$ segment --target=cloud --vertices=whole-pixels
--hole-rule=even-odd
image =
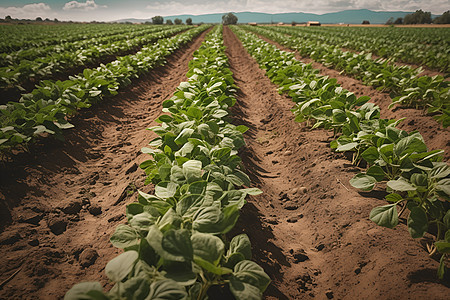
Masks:
[[[183,0],[172,0],[168,1],[160,0],[151,0],[146,9],[149,13],[164,15],[187,14],[219,13],[231,11],[237,12],[248,11],[271,13],[294,12],[299,12],[316,13],[320,14],[344,10],[359,9],[368,9],[378,11],[414,11],[418,9],[422,9],[439,15],[448,9],[448,0],[430,0],[426,1],[420,0],[313,0],[287,0],[274,2],[273,0],[248,0],[244,1],[230,0],[211,0],[207,1],[201,0],[191,0],[187,2]]]
[[[27,4],[22,7],[0,7],[0,16],[6,16],[8,15],[14,18],[34,18],[39,16],[43,17],[47,17],[51,14],[51,10],[50,6],[44,3],[35,3],[31,4]]]
[[[69,10],[86,11],[90,11],[95,10],[101,8],[105,8],[108,6],[104,5],[100,5],[96,4],[94,0],[86,0],[86,2],[71,1],[66,3],[63,8],[63,10]]]

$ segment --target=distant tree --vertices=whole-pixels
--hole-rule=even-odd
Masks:
[[[237,24],[238,19],[233,13],[229,13],[222,16],[222,22],[224,25]]]
[[[385,24],[386,25],[392,25],[394,22],[394,18],[392,17],[390,18],[389,18]]]
[[[404,24],[428,24],[432,23],[431,12],[425,12],[420,9],[421,10],[417,10],[415,13],[406,15],[404,18]]]
[[[12,20],[11,16],[9,15],[5,17],[5,20],[9,20],[8,21]]]
[[[296,26],[296,22],[294,21],[292,21],[291,24],[292,26]]]
[[[186,22],[186,25],[192,25],[192,19],[191,18],[187,18],[185,22]]]
[[[175,24],[177,25],[181,25],[182,24],[182,20],[178,18],[177,17],[174,21]]]
[[[153,24],[149,21],[147,21],[143,24],[148,25]]]
[[[58,22],[60,21],[56,18],[54,18],[53,22],[57,23]]]
[[[362,24],[368,25],[369,23],[370,25],[370,21],[366,20],[363,20]]]
[[[40,17],[36,17],[38,18],[34,19],[38,22],[42,22],[44,20]]]
[[[166,21],[166,25],[173,25],[173,21],[169,19],[167,20]]]
[[[436,18],[435,18],[433,22],[436,24],[450,24],[450,10],[445,12],[442,15]]]
[[[155,24],[163,24],[164,22],[164,18],[161,16],[156,16],[152,17],[152,23]]]
[[[403,24],[403,18],[400,17],[398,18],[394,21],[394,24]]]

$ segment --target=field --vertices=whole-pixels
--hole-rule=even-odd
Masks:
[[[106,24],[63,24],[53,25],[0,26],[6,39],[0,43],[0,265],[0,299],[113,299],[276,299],[448,299],[450,288],[450,166],[450,93],[449,88],[450,28],[323,27],[130,25]]]

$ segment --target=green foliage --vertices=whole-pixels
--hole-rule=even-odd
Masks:
[[[156,16],[152,17],[152,23],[155,24],[163,24],[164,22],[164,18],[161,16]]]
[[[416,13],[409,14],[404,17],[404,24],[428,24],[432,23],[431,12],[425,12],[420,9],[415,12]]]
[[[257,61],[272,81],[279,86],[280,93],[287,93],[297,105],[293,110],[297,122],[307,122],[314,128],[332,129],[337,137],[331,144],[331,148],[341,152],[348,151],[354,152],[353,161],[356,165],[363,159],[368,166],[367,170],[355,176],[350,181],[351,185],[364,191],[371,191],[378,182],[386,181],[388,195],[386,199],[390,204],[374,208],[368,217],[377,224],[392,229],[399,223],[397,206],[409,210],[408,221],[408,230],[412,238],[421,238],[432,224],[437,227],[436,241],[433,247],[444,256],[448,255],[447,233],[450,229],[450,166],[443,162],[442,150],[429,151],[421,135],[417,132],[408,133],[396,127],[402,120],[380,119],[380,108],[369,102],[369,97],[357,97],[338,85],[336,79],[319,75],[317,71],[295,59],[294,54],[282,51],[276,47],[233,25],[232,29],[237,33],[246,49]],[[442,258],[438,273],[439,278],[443,278],[445,258]]]
[[[173,21],[171,19],[167,19],[166,21],[166,25],[173,25]]]
[[[222,21],[223,25],[228,25],[237,24],[238,18],[232,13],[228,13],[222,16]]]
[[[152,69],[156,66],[164,63],[164,57],[172,53],[176,49],[185,44],[209,26],[205,26],[194,28],[172,38],[160,39],[158,43],[144,48],[135,55],[121,57],[117,60],[94,69],[85,69],[82,74],[76,75],[65,81],[44,81],[30,94],[25,95],[20,102],[10,102],[5,105],[0,105],[0,151],[5,152],[18,145],[23,145],[29,142],[34,138],[49,133],[59,139],[63,139],[62,130],[73,127],[66,119],[66,116],[74,114],[78,109],[88,107],[110,96],[116,95],[118,89],[131,83],[131,79],[136,78]]]
[[[237,300],[260,299],[270,280],[262,268],[251,260],[251,245],[247,235],[241,234],[228,241],[225,234],[233,228],[239,216],[239,210],[245,203],[245,196],[261,193],[258,189],[241,187],[250,185],[249,178],[242,170],[237,151],[245,144],[242,134],[247,128],[243,126],[235,126],[228,123],[228,109],[236,103],[233,95],[236,91],[225,53],[220,26],[210,33],[189,63],[188,81],[181,83],[173,97],[163,103],[164,114],[155,121],[161,125],[150,128],[158,135],[143,152],[153,157],[140,165],[147,175],[147,182],[155,183],[155,195],[139,192],[138,202],[127,206],[128,225],[119,225],[111,239],[112,244],[126,251],[107,263],[105,270],[109,278],[116,285],[108,292],[103,292],[97,283],[76,284],[66,295],[66,299],[89,299],[94,295],[100,299],[207,299],[210,286],[228,287]]]
[[[450,24],[450,10],[449,10],[445,12],[440,16],[438,17],[433,20],[433,23],[438,24]]]
[[[193,23],[192,24],[192,19],[191,18],[187,18],[185,22],[186,22],[186,25],[192,25]]]
[[[181,25],[182,24],[182,20],[178,18],[177,17],[174,21],[175,24],[177,25]]]

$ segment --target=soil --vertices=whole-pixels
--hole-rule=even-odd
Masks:
[[[373,206],[384,205],[382,186],[371,193],[360,193],[349,185],[348,180],[360,170],[353,166],[345,155],[335,153],[328,147],[333,134],[323,130],[311,131],[293,120],[291,100],[280,94],[229,29],[224,28],[224,38],[231,66],[238,88],[237,103],[233,110],[234,122],[250,127],[246,135],[247,147],[241,151],[245,167],[254,185],[263,190],[263,195],[250,197],[232,234],[247,233],[252,241],[253,259],[265,269],[273,281],[265,293],[265,299],[354,299],[446,299],[450,291],[450,282],[436,280],[437,257],[429,258],[424,243],[433,236],[417,241],[410,237],[404,221],[394,230],[378,227],[367,218]],[[107,102],[82,112],[73,121],[75,128],[67,131],[65,143],[45,138],[28,153],[17,154],[13,160],[0,166],[0,299],[60,299],[71,286],[81,281],[100,281],[106,288],[110,288],[104,270],[105,264],[119,253],[108,241],[117,224],[125,222],[125,205],[136,200],[135,189],[152,192],[152,186],[144,186],[144,172],[137,166],[149,157],[139,152],[154,136],[146,129],[161,113],[162,101],[170,97],[180,82],[185,80],[188,62],[203,39],[204,33],[187,47],[169,58],[168,63]],[[424,130],[425,139],[434,147],[441,145],[440,139],[448,140],[448,132],[439,128],[433,119],[424,115],[426,127],[414,118],[415,124],[404,123],[414,129]],[[347,89],[367,94],[357,82],[351,82]],[[405,110],[389,111],[382,107],[383,115],[396,114]],[[373,100],[385,95],[375,90]],[[350,79],[340,76],[339,80],[345,84]]]
[[[134,192],[138,189],[151,193],[152,186],[144,186],[145,175],[138,165],[150,157],[139,152],[154,137],[152,132],[146,130],[161,113],[162,101],[171,97],[179,83],[185,80],[189,62],[203,40],[206,32],[194,40],[191,44],[170,57],[167,64],[152,71],[150,75],[137,81],[134,85],[105,103],[83,111],[71,121],[76,127],[66,132],[66,142],[59,142],[46,138],[27,153],[18,154],[12,162],[0,164],[0,228],[2,232],[0,236],[0,283],[16,275],[0,287],[0,299],[61,299],[73,285],[82,281],[99,281],[107,287],[108,280],[104,272],[105,265],[120,252],[108,241],[118,224],[125,222],[125,206],[136,199]]]
[[[320,299],[418,299],[423,297],[433,299],[445,299],[450,291],[448,282],[441,282],[436,279],[435,272],[439,262],[428,256],[424,246],[410,237],[404,222],[394,230],[378,227],[368,219],[369,212],[375,206],[384,204],[382,187],[370,193],[360,193],[349,185],[348,180],[360,170],[350,164],[349,160],[342,154],[333,153],[328,145],[332,138],[332,133],[322,130],[310,130],[295,122],[290,111],[294,104],[290,99],[278,93],[276,88],[258,67],[256,63],[245,51],[238,39],[226,27],[224,37],[231,68],[240,89],[237,105],[234,109],[236,124],[243,124],[251,128],[246,134],[247,147],[243,154],[245,165],[253,183],[264,191],[262,195],[250,199],[243,212],[236,232],[245,231],[252,241],[254,258],[271,277],[272,282],[265,294],[267,299],[306,299],[314,297]]]

